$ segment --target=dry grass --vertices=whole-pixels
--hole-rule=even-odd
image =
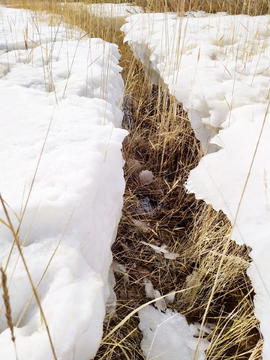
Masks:
[[[139,1],[144,7],[146,11],[153,12],[162,12],[166,11],[179,12],[195,10],[198,11],[204,11],[210,13],[222,12],[226,12],[232,15],[239,14],[248,14],[254,16],[260,15],[264,14],[269,13],[270,4],[269,0],[186,0],[182,1],[172,0],[162,0],[158,1],[152,0]]]
[[[130,132],[123,145],[123,155],[126,161],[125,170],[126,187],[123,214],[113,248],[114,259],[126,267],[129,283],[122,274],[116,273],[117,284],[115,288],[118,302],[115,314],[104,325],[104,337],[131,312],[147,301],[145,294],[143,279],[147,277],[163,296],[172,291],[183,290],[195,285],[194,289],[177,294],[172,307],[185,315],[190,322],[201,322],[205,316],[207,322],[215,325],[213,332],[208,337],[210,345],[207,355],[208,359],[260,359],[262,344],[258,328],[258,324],[253,312],[253,291],[246,273],[249,263],[249,250],[244,246],[239,246],[229,240],[231,225],[223,213],[214,211],[212,208],[185,191],[184,184],[191,169],[197,165],[200,159],[200,146],[195,137],[186,114],[174,98],[169,95],[165,86],[151,86],[151,82],[141,65],[134,57],[127,44],[123,44],[123,34],[119,31],[113,31],[104,26],[103,20],[89,15],[85,10],[72,6],[62,7],[58,2],[25,1],[19,0],[11,2],[13,6],[33,8],[37,11],[45,10],[63,16],[63,21],[80,27],[92,37],[100,37],[107,41],[118,43],[121,55],[120,64],[123,68],[122,75],[125,82],[124,113],[124,125]],[[247,13],[253,15],[269,13],[269,1],[165,1],[134,1],[133,3],[144,7],[145,11],[174,11],[179,13],[189,10],[204,10],[208,12],[226,11],[232,14]],[[138,328],[138,316],[133,316],[108,338],[101,345],[96,358],[110,360],[144,359],[140,348],[141,334]],[[166,244],[170,250],[181,255],[175,260],[167,260],[148,246],[144,245],[142,241],[156,245]],[[149,185],[142,185],[139,180],[139,171],[148,169],[154,173],[154,182]],[[223,257],[220,276],[216,281],[216,277],[220,263]],[[217,285],[212,298],[211,294],[215,280]],[[91,1],[95,3],[108,1]]]
[[[11,308],[10,304],[8,288],[7,283],[7,277],[4,269],[1,266],[1,276],[3,291],[3,295],[4,304],[6,311],[6,317],[8,326],[11,332],[11,337],[13,342],[15,343],[14,328],[14,326],[11,314]]]

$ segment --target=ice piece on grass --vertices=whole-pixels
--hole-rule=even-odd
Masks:
[[[146,233],[149,229],[149,223],[144,222],[136,219],[133,219],[133,222],[135,226],[136,226],[143,231],[146,231]]]
[[[168,252],[169,253],[164,253],[164,257],[167,259],[174,260],[178,257],[179,257],[179,254],[178,253],[174,253]]]
[[[173,292],[169,294],[165,297],[165,299],[168,304],[172,304],[174,302],[175,298],[175,292]]]
[[[153,285],[150,279],[146,278],[143,279],[145,286],[146,297],[152,299],[157,299],[156,303],[155,301],[155,306],[161,311],[165,311],[167,307],[165,302],[164,298],[158,299],[162,296],[161,295],[159,291],[154,289]]]
[[[145,286],[145,290],[147,299],[148,298],[153,299],[155,298],[154,289],[153,285],[150,279],[146,278],[143,279]]]
[[[123,274],[124,280],[125,283],[129,283],[129,278],[128,273],[126,267],[122,264],[121,264],[114,260],[111,267],[114,272]]]
[[[133,171],[137,171],[141,169],[142,166],[138,160],[130,158],[130,159],[127,160],[127,164],[129,168],[129,170]]]
[[[108,280],[110,291],[110,293],[106,301],[106,305],[105,303],[106,309],[106,314],[109,314],[109,317],[112,316],[116,309],[116,302],[117,300],[116,295],[114,291],[114,289],[116,282],[112,266],[111,266],[109,270],[108,276]]]
[[[167,308],[167,306],[164,298],[160,298],[161,296],[160,292],[157,290],[155,290],[154,293],[154,298],[158,300],[155,303],[156,308],[160,311],[165,312]]]
[[[193,337],[197,331],[195,327],[188,325],[184,316],[169,309],[164,313],[156,309],[152,306],[149,305],[139,311],[140,322],[139,327],[143,334],[143,338],[141,345],[142,350],[147,360],[153,359],[162,360],[194,360],[195,350],[199,340]],[[198,360],[204,360],[205,356],[205,350],[209,347],[209,342],[204,339],[200,339],[200,343],[198,349],[198,355],[195,359]]]
[[[172,253],[165,249],[168,247],[166,245],[162,245],[161,247],[147,243],[143,241],[141,243],[149,246],[153,249],[158,253],[163,253],[165,258],[168,259],[175,259],[180,255],[177,253]]]
[[[154,177],[152,171],[147,170],[143,170],[139,175],[139,178],[142,184],[143,185],[147,185],[151,184],[154,180]]]

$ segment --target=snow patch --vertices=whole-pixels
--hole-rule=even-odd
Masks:
[[[140,345],[147,360],[153,359],[164,360],[204,360],[205,356],[205,350],[209,347],[209,342],[205,339],[200,339],[198,349],[197,355],[195,358],[196,348],[198,344],[198,339],[193,336],[198,334],[196,326],[188,324],[184,316],[174,311],[167,309],[165,313],[162,312],[149,305],[148,306],[139,311],[140,322],[139,327],[143,334],[143,339]]]
[[[122,207],[125,184],[123,175],[122,142],[127,132],[120,127],[123,114],[120,109],[124,85],[120,73],[118,47],[98,39],[91,39],[76,30],[67,30],[63,24],[53,27],[38,21],[34,13],[26,10],[17,10],[0,7],[1,26],[0,35],[0,63],[1,67],[0,94],[1,129],[0,138],[0,166],[1,170],[0,189],[15,230],[19,229],[19,240],[45,315],[58,360],[88,360],[94,357],[101,341],[106,302],[110,294],[109,271],[112,259],[111,246],[115,238]],[[53,356],[45,326],[16,246],[12,249],[13,237],[9,228],[0,221],[0,262],[6,270],[15,332],[17,353],[20,360],[32,359],[51,360]],[[16,356],[9,329],[6,322],[2,296],[0,302],[0,337],[1,357],[6,360],[15,360]],[[0,218],[7,222],[4,212],[1,207]]]

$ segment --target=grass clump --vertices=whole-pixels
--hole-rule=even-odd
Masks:
[[[163,0],[159,1],[151,0],[146,0],[140,2],[146,11],[153,12],[175,12],[180,13],[186,11],[204,11],[208,13],[226,12],[231,15],[242,14],[247,14],[252,16],[256,16],[265,14],[269,12],[270,5],[268,0],[185,0],[181,1],[173,0]]]
[[[124,121],[123,125],[130,132],[123,145],[123,156],[126,162],[124,169],[126,182],[126,189],[124,197],[123,215],[119,225],[117,237],[112,249],[115,260],[125,267],[125,272],[116,272],[116,282],[117,308],[113,316],[109,317],[104,324],[104,339],[95,358],[109,360],[144,359],[140,346],[142,336],[138,328],[138,317],[135,315],[118,327],[126,316],[139,307],[147,302],[144,279],[147,278],[162,295],[194,287],[190,290],[176,294],[175,302],[170,306],[185,315],[190,322],[200,322],[204,319],[209,324],[213,324],[213,331],[208,337],[210,344],[207,354],[208,359],[259,359],[261,355],[262,343],[253,309],[253,290],[246,272],[250,262],[249,253],[250,249],[230,241],[231,224],[223,213],[214,211],[209,205],[195,199],[194,195],[186,193],[185,184],[189,173],[198,163],[201,157],[200,145],[196,139],[186,114],[181,105],[169,92],[164,84],[152,85],[151,80],[145,72],[140,62],[135,59],[128,45],[123,43],[123,33],[118,30],[105,27],[103,19],[92,15],[82,6],[75,6],[66,2],[64,6],[57,2],[16,0],[8,2],[10,6],[25,7],[39,12],[44,11],[52,14],[61,15],[64,22],[82,29],[91,37],[98,37],[118,45],[121,53],[120,65],[123,69],[122,74],[125,84],[125,92],[123,100]],[[145,11],[152,12],[174,11],[180,14],[190,10],[202,10],[208,12],[226,11],[231,14],[243,13],[253,15],[261,15],[269,12],[269,1],[173,1],[165,0],[133,1],[132,3],[143,7]],[[180,255],[174,260],[169,260],[141,242],[159,246],[165,244],[169,250]],[[143,170],[150,170],[154,176],[154,182],[143,186],[138,175]],[[110,336],[106,336],[117,326],[117,330]],[[91,3],[102,3],[110,1],[91,1]],[[216,286],[213,294],[212,291],[214,283]]]

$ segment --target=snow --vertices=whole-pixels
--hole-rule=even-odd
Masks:
[[[214,16],[204,16],[179,18],[174,14],[147,14],[131,16],[122,29],[135,55],[152,74],[154,83],[161,81],[168,85],[169,91],[180,101],[187,112],[196,136],[200,140],[205,155],[195,169],[191,171],[186,185],[188,192],[194,192],[197,199],[203,199],[217,210],[221,210],[227,215],[233,226],[231,237],[240,244],[244,243],[252,248],[250,255],[253,261],[248,271],[255,291],[255,314],[260,322],[260,329],[264,338],[263,359],[270,359],[270,265],[269,261],[270,251],[270,187],[269,183],[270,173],[270,130],[269,97],[270,72],[269,67],[270,45],[269,15],[254,17],[243,15],[232,16],[221,14]]]
[[[203,360],[205,357],[205,351],[209,345],[208,341],[204,339],[200,339],[199,346],[198,343],[198,338],[194,337],[198,333],[196,325],[188,325],[184,316],[169,309],[168,308],[165,313],[149,305],[139,311],[139,316],[140,320],[139,327],[143,334],[143,338],[141,345],[144,354],[147,360],[153,359],[164,360],[192,360],[195,358],[198,360]],[[198,352],[196,354],[196,349],[198,344]]]
[[[122,119],[121,102],[124,85],[118,64],[119,55],[117,46],[98,39],[90,39],[77,29],[69,30],[61,23],[56,26],[50,26],[42,22],[31,11],[0,8],[0,111],[1,115],[0,190],[7,207],[15,232],[19,227],[19,237],[23,253],[43,308],[58,359],[65,360],[88,360],[94,357],[101,340],[106,301],[110,294],[108,276],[112,258],[110,247],[114,240],[121,213],[125,183],[123,178],[121,146],[127,132],[120,127]],[[53,358],[45,326],[35,299],[32,295],[32,290],[16,245],[12,248],[13,237],[7,226],[0,221],[0,262],[6,270],[15,332],[17,353],[20,360],[49,360]],[[0,302],[0,338],[1,358],[8,360],[16,359],[14,347],[6,322],[2,296]],[[7,222],[4,211],[0,208],[0,219]]]
[[[138,6],[133,6],[132,4],[126,3],[119,4],[113,3],[103,3],[99,4],[93,4],[89,5],[89,7],[94,15],[101,17],[114,18],[116,17],[125,19],[127,17],[134,14],[141,13],[142,13],[142,8]]]
[[[268,34],[267,22],[270,17],[264,16],[252,18],[246,15],[232,16],[217,16],[193,18],[180,18],[171,12],[166,14],[138,14],[128,18],[128,23],[121,28],[125,33],[125,41],[128,41],[137,58],[149,69],[154,73],[153,79],[157,84],[160,78],[168,85],[170,91],[183,105],[188,112],[189,118],[197,136],[201,142],[205,153],[214,151],[220,148],[213,144],[209,141],[217,134],[226,118],[229,110],[251,103],[261,103],[267,101],[269,79],[268,52],[267,42]],[[250,29],[249,33],[245,29]]]

